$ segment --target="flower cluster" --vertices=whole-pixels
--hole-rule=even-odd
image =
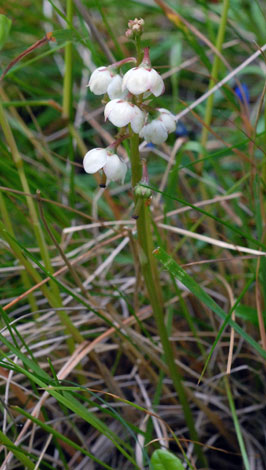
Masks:
[[[175,117],[165,108],[154,109],[149,106],[149,97],[153,95],[158,98],[164,91],[164,82],[158,72],[152,68],[149,55],[149,49],[145,47],[143,58],[140,64],[132,68],[122,75],[120,71],[121,66],[129,62],[136,62],[136,58],[128,58],[106,67],[99,67],[92,73],[88,85],[90,91],[97,95],[105,95],[105,104],[104,116],[115,126],[122,129],[119,135],[125,135],[127,125],[129,134],[137,134],[146,141],[157,145],[166,141],[168,134],[175,131],[176,127]],[[113,146],[106,149],[93,149],[84,156],[84,168],[87,173],[94,173],[102,169],[107,177],[107,184],[111,181],[124,181],[126,170],[125,164],[114,151]],[[129,29],[135,36],[142,33],[144,21],[136,19],[129,22]]]
[[[139,19],[135,18],[134,20],[129,20],[128,25],[128,29],[125,34],[127,38],[130,38],[134,36],[137,36],[141,35],[143,31],[144,21],[143,19]]]

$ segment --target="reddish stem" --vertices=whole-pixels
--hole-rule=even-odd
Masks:
[[[3,72],[1,76],[0,77],[0,81],[2,81],[10,69],[15,65],[24,57],[37,48],[43,45],[49,41],[55,41],[57,40],[53,37],[52,32],[48,32],[45,36],[45,37],[39,40],[32,45],[20,54],[14,59],[13,59]]]

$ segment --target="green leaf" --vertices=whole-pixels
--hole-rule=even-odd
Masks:
[[[34,423],[36,424],[46,432],[52,434],[54,437],[59,439],[70,445],[70,446],[87,456],[94,461],[103,467],[109,470],[114,470],[107,464],[106,464],[91,453],[82,447],[53,428],[32,415],[25,410],[17,406],[13,408],[21,413],[24,416],[29,419]],[[1,439],[1,434],[0,437]]]
[[[131,456],[120,446],[120,441],[123,445],[123,441],[113,432],[109,428],[103,421],[92,413],[71,394],[66,392],[63,396],[62,394],[50,387],[46,389],[58,402],[66,407],[97,429],[97,431],[104,435],[113,442],[113,443],[128,460],[136,467],[135,462]],[[22,360],[22,362],[34,371],[34,374],[15,363],[9,358],[9,356],[0,349],[0,355],[5,359],[7,363],[11,364],[18,373],[21,373],[41,388],[44,389],[51,383],[51,377],[30,359],[26,356],[25,356],[21,350],[17,348],[11,343],[0,333],[0,339],[10,351]]]
[[[228,321],[228,324],[248,342],[265,360],[266,358],[266,351],[263,350],[257,341],[250,336],[235,322],[231,319],[228,319],[226,314],[220,306],[204,291],[202,287],[179,266],[173,258],[166,253],[163,249],[159,247],[153,253],[162,263],[166,269],[178,279],[185,286],[204,304],[220,317],[224,320]]]
[[[184,467],[180,459],[167,450],[165,449],[157,449],[153,454],[151,458],[150,466],[150,470],[184,470]]]
[[[0,49],[2,49],[5,43],[8,38],[10,29],[12,24],[12,22],[9,18],[2,14],[0,14]]]
[[[7,450],[12,452],[17,459],[22,463],[25,469],[28,469],[33,470],[36,468],[34,463],[29,459],[28,455],[25,450],[23,450],[20,446],[16,445],[14,445],[12,441],[0,430],[0,444],[4,445],[7,449]]]

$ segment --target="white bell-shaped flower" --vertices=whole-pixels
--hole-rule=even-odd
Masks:
[[[146,92],[150,92],[157,97],[163,93],[165,88],[163,80],[156,70],[150,67],[148,68],[144,66],[140,65],[139,67],[135,67],[131,69],[127,72],[123,78],[122,87],[123,92],[126,89],[134,95],[138,95]]]
[[[160,120],[156,119],[149,123],[144,126],[140,132],[140,137],[144,138],[148,143],[152,142],[151,143],[159,145],[167,140],[168,134],[165,125]]]
[[[176,129],[176,120],[174,115],[168,110],[163,108],[159,108],[158,110],[160,113],[159,117],[156,119],[158,119],[164,124],[168,134],[175,131]]]
[[[152,68],[149,55],[149,49],[145,47],[143,60],[140,65],[129,70],[125,75],[123,79],[122,86],[123,91],[126,89],[134,95],[138,95],[147,92],[149,92],[156,96],[156,97],[160,95],[164,92],[164,84],[163,80],[156,70]]]
[[[104,149],[102,148],[96,148],[87,152],[83,160],[83,166],[86,173],[93,174],[102,169],[107,177],[107,184],[112,181],[120,181],[124,184],[124,181],[127,169],[127,165],[113,152],[113,149],[109,148]]]
[[[124,100],[119,99],[115,99],[106,104],[104,112],[105,120],[108,119],[113,124],[118,127],[123,127],[130,124],[134,133],[139,133],[144,123],[145,115],[143,111],[132,103]]]
[[[113,79],[116,75],[109,67],[103,67],[105,66],[95,69],[90,78],[89,82],[87,86],[90,88],[91,92],[95,94],[96,95],[101,95],[106,93],[108,88],[108,87]]]
[[[158,109],[159,114],[157,118],[153,120],[149,123],[145,124],[140,133],[140,137],[144,138],[147,142],[155,144],[160,144],[166,141],[169,133],[174,132],[176,128],[176,120],[174,115],[168,110],[163,108]]]

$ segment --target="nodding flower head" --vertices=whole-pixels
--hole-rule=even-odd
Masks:
[[[151,67],[149,56],[149,51],[147,47],[144,53],[144,57],[142,63],[137,67],[130,69],[125,75],[123,79],[122,86],[123,91],[126,89],[134,95],[138,95],[146,92],[150,92],[157,97],[163,93],[165,88],[163,80],[156,70]]]
[[[123,127],[130,124],[134,133],[139,133],[144,123],[145,115],[143,111],[137,106],[130,102],[124,100],[118,99],[114,99],[109,102],[105,107],[104,113],[105,119],[109,119],[111,123],[118,127]]]
[[[122,184],[124,181],[127,169],[127,165],[121,160],[117,154],[115,154],[112,148],[96,148],[87,152],[83,160],[83,166],[86,173],[93,174],[97,172],[102,168],[107,178],[106,186],[112,181],[121,181]]]
[[[140,133],[140,137],[143,137],[146,141],[157,145],[162,143],[166,141],[169,133],[174,132],[176,128],[176,124],[175,117],[171,112],[163,108],[158,108],[159,113],[158,117],[145,125],[142,129]]]

